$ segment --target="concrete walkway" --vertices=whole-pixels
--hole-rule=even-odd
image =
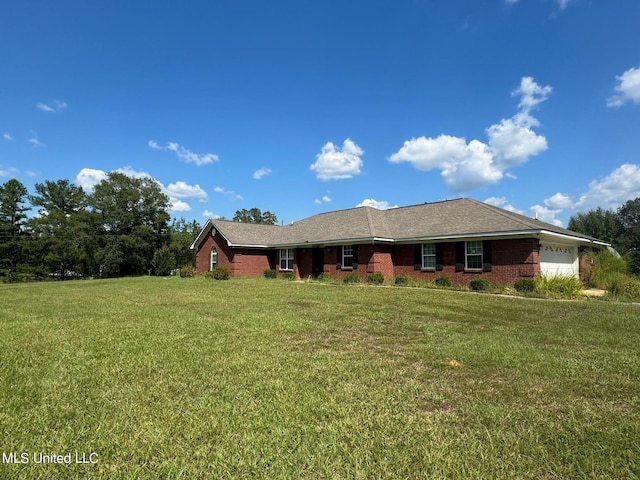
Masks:
[[[603,296],[607,294],[606,290],[591,288],[590,289],[586,289],[581,292],[584,295],[590,297],[598,297]]]

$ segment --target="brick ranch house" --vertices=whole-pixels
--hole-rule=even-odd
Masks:
[[[442,275],[449,276],[456,285],[467,285],[472,278],[484,277],[493,284],[512,285],[520,278],[534,279],[541,274],[578,276],[580,272],[580,252],[588,248],[603,248],[609,244],[593,238],[471,199],[463,198],[384,210],[367,207],[361,207],[318,214],[284,226],[252,224],[212,219],[208,220],[190,247],[197,251],[196,272],[203,273],[221,266],[228,267],[234,276],[260,277],[266,269],[275,269],[279,272],[293,272],[296,278],[315,277],[323,273],[339,280],[349,273],[355,273],[364,281],[369,273],[380,272],[386,279],[403,276],[431,281]]]

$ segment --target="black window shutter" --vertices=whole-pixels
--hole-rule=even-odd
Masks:
[[[456,260],[455,271],[457,272],[464,271],[465,265],[465,242],[456,242]]]
[[[484,240],[483,243],[483,272],[492,272],[492,240]]]
[[[421,270],[422,266],[422,244],[418,244],[414,246],[414,270],[417,271]]]
[[[358,268],[358,247],[357,245],[353,245],[352,247],[353,261],[352,267],[354,270]]]
[[[436,251],[436,256],[435,260],[436,264],[436,271],[442,271],[443,269],[443,262],[444,264],[443,257],[443,244],[441,243],[437,243],[435,247]]]
[[[341,269],[342,265],[342,258],[343,248],[340,244],[340,246],[336,246],[337,254],[337,258],[336,269]]]

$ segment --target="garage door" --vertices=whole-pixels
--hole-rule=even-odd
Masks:
[[[578,276],[579,272],[578,255],[578,251],[577,247],[548,243],[542,243],[540,249],[540,263],[541,273],[547,276]]]

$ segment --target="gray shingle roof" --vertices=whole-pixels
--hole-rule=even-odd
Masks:
[[[361,207],[318,214],[284,226],[261,225],[218,220],[210,220],[211,224],[224,236],[231,245],[272,247],[297,246],[312,244],[351,243],[381,241],[407,242],[416,240],[493,236],[550,232],[589,242],[598,241],[593,238],[547,223],[474,200],[464,198],[384,210],[367,207]]]

